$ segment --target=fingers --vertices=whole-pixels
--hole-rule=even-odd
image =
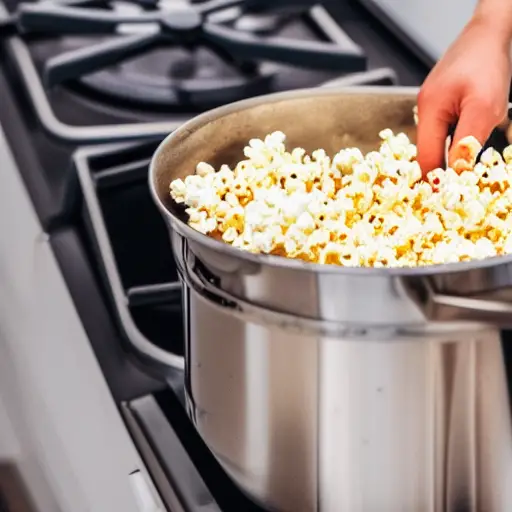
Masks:
[[[443,166],[446,147],[446,139],[450,125],[456,121],[457,125],[449,153],[449,165],[453,166],[460,157],[460,151],[459,142],[467,137],[471,136],[477,139],[481,145],[485,144],[492,132],[502,120],[506,105],[502,109],[494,107],[486,101],[479,99],[465,99],[461,103],[438,100],[439,95],[432,95],[428,90],[426,95],[423,90],[418,99],[418,116],[419,120],[417,134],[418,161],[424,175],[435,168]],[[445,94],[443,98],[449,98],[450,94]],[[460,114],[457,122],[457,111]]]
[[[418,101],[418,115],[417,144],[418,154],[417,159],[424,175],[436,168],[443,166],[444,162],[446,138],[448,134],[449,127],[454,121],[456,116],[452,109],[448,108],[448,105],[434,98],[420,94]]]
[[[453,165],[456,158],[458,158],[457,149],[458,143],[463,139],[470,136],[474,137],[479,141],[481,145],[484,145],[494,129],[501,120],[501,116],[496,114],[495,110],[477,100],[465,102],[462,106],[461,111],[450,152],[449,153],[449,165]]]

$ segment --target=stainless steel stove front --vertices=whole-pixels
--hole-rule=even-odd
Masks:
[[[163,512],[165,508],[113,400],[74,305],[50,245],[50,238],[42,229],[21,179],[20,174],[0,127],[0,158],[2,170],[0,181],[0,236],[2,240],[0,255],[0,279],[2,283],[0,298],[0,469],[0,490],[15,475],[19,490],[24,489],[23,497],[10,495],[17,492],[9,485],[9,495],[3,490],[4,505],[22,498],[36,512]],[[10,507],[9,511],[23,510]]]

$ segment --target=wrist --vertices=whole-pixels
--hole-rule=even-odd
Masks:
[[[489,37],[498,41],[508,52],[512,41],[512,2],[500,0],[479,3],[469,24],[470,25],[477,25],[485,28],[489,33]]]

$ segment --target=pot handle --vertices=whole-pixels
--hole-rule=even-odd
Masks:
[[[421,293],[416,293],[417,298],[428,318],[434,321],[447,322],[456,322],[460,321],[481,323],[493,325],[502,329],[512,329],[512,303],[505,300],[498,300],[490,298],[484,298],[476,296],[464,297],[437,293],[429,280],[424,280]]]

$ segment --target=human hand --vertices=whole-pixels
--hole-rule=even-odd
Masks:
[[[444,159],[446,139],[450,125],[457,124],[449,156],[449,165],[457,157],[453,150],[460,140],[468,136],[473,136],[483,145],[493,130],[506,116],[511,77],[510,52],[510,38],[507,31],[501,31],[494,21],[475,16],[431,72],[422,86],[418,99],[418,130],[417,135],[418,161],[424,174],[435,168],[442,166]]]

